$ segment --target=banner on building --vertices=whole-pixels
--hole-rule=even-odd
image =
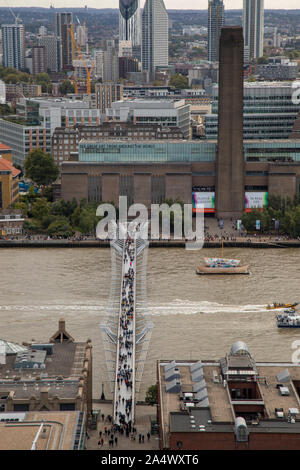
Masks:
[[[215,192],[193,192],[192,194],[193,206],[193,212],[215,213]]]
[[[249,212],[254,209],[261,209],[266,206],[268,205],[268,192],[245,192],[245,212]]]

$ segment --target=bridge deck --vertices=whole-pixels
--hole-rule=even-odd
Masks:
[[[134,423],[135,399],[135,303],[136,261],[136,241],[128,237],[124,242],[122,260],[122,270],[120,300],[120,306],[118,332],[116,368],[114,403],[114,422],[119,425],[125,423]]]

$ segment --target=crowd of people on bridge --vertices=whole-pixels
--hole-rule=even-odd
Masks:
[[[132,400],[132,390],[133,386],[132,379],[134,363],[133,350],[134,352],[134,331],[133,327],[134,315],[134,276],[135,274],[133,266],[134,260],[134,240],[128,236],[124,243],[123,262],[124,269],[123,274],[120,318],[119,322],[119,337],[117,383],[118,394],[116,398],[115,409],[115,423],[123,425],[128,424],[131,428]]]

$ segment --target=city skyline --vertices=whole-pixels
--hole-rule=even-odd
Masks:
[[[90,8],[94,8],[103,9],[108,8],[119,9],[119,0],[103,0],[101,3],[101,8],[99,8],[99,0],[17,0],[10,0],[9,2],[5,1],[2,6],[3,8],[8,7],[36,7],[49,8],[50,4],[54,4],[55,8],[65,8],[66,10],[69,8],[82,8],[86,5]],[[166,0],[165,3],[167,9],[202,10],[207,10],[208,0],[189,0],[184,3],[184,8],[182,8],[182,0]],[[284,4],[284,8],[281,0],[265,0],[265,9],[283,9],[288,10],[299,9],[299,0],[287,0]],[[227,0],[224,2],[226,10],[235,9],[243,9],[243,0]],[[145,0],[141,0],[141,9],[145,5]]]

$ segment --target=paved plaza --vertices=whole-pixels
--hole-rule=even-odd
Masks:
[[[110,447],[109,442],[110,438],[104,433],[105,429],[111,430],[113,424],[108,421],[107,416],[112,416],[113,407],[111,403],[97,403],[93,405],[93,409],[99,409],[99,419],[97,425],[97,430],[88,431],[89,439],[86,440],[86,450],[100,450],[104,451],[111,450],[117,451],[148,450],[159,450],[159,444],[158,435],[150,435],[150,439],[147,438],[147,433],[151,433],[151,420],[156,420],[156,406],[142,405],[136,405],[136,418],[134,426],[136,428],[135,439],[133,441],[131,437],[126,437],[125,433],[122,435],[118,432],[114,433],[114,436],[117,437],[117,443]],[[139,443],[139,434],[144,435],[144,442]],[[102,437],[104,440],[103,447],[97,444]],[[104,414],[105,418],[103,422],[101,415]],[[99,432],[103,432],[100,439]]]

